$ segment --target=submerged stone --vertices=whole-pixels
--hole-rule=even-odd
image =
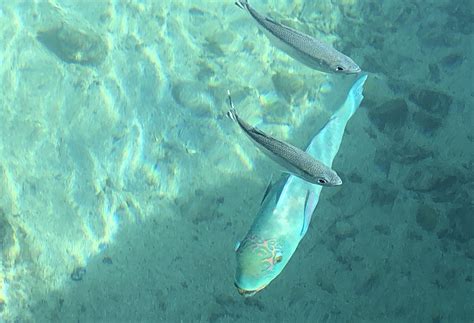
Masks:
[[[419,145],[412,142],[405,143],[395,143],[389,152],[394,161],[403,164],[411,164],[416,163],[433,156],[433,152],[427,148]]]
[[[417,105],[426,112],[437,115],[441,117],[446,116],[453,101],[452,97],[448,95],[430,90],[422,89],[417,91],[413,92],[409,95],[409,99]]]
[[[286,73],[282,73],[278,72],[272,76],[272,81],[274,86],[276,90],[287,102],[291,104],[294,97],[300,94],[303,89],[303,92],[305,88],[304,85],[304,81],[298,75]]]
[[[73,272],[70,274],[70,278],[74,281],[79,281],[83,280],[84,275],[85,277],[86,272],[86,268],[81,266],[74,268]]]
[[[399,98],[387,101],[377,107],[368,111],[368,116],[372,123],[377,127],[379,131],[384,131],[387,127],[392,128],[396,128],[404,126],[405,123],[408,116],[408,109],[407,104],[404,99]]]
[[[184,108],[188,111],[196,116],[201,117],[210,117],[212,114],[212,108],[215,104],[214,99],[209,90],[211,89],[204,87],[201,82],[185,81],[181,81],[172,85],[171,93],[173,98],[175,102]]]
[[[388,149],[382,148],[378,148],[375,153],[374,159],[374,163],[378,169],[384,173],[386,175],[388,175],[390,171],[392,162],[391,154]]]
[[[422,111],[420,111],[413,114],[413,120],[414,122],[425,135],[431,135],[436,131],[442,126],[442,119],[429,114]]]
[[[63,61],[67,63],[71,63],[96,66],[102,63],[105,59],[108,53],[108,47],[105,41],[99,36],[90,31],[86,32],[72,27],[64,23],[60,25],[62,26],[38,32],[37,39],[50,51]]]
[[[390,207],[392,207],[396,199],[398,194],[397,190],[393,188],[387,187],[387,185],[382,186],[374,182],[371,186],[370,200],[372,204],[382,206],[387,205]]]
[[[435,209],[430,206],[423,204],[418,209],[416,216],[416,221],[418,225],[426,231],[431,232],[435,229],[438,223],[439,217],[439,213]]]
[[[445,67],[450,69],[454,69],[458,67],[462,64],[465,59],[464,55],[458,53],[455,53],[448,55],[441,59],[440,63]]]
[[[5,211],[0,207],[0,265],[7,266],[11,261],[10,256],[11,252],[15,245],[15,232],[9,220]]]
[[[428,192],[434,190],[438,185],[440,181],[439,175],[440,177],[443,171],[439,168],[434,166],[421,164],[417,164],[417,165],[411,168],[406,177],[403,184],[405,189],[413,191],[422,192]]]
[[[474,239],[474,205],[465,205],[452,210],[448,215],[450,222],[450,226],[453,232],[453,238],[461,242],[466,242],[470,240]]]

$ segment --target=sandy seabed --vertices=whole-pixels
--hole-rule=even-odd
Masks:
[[[162,1],[102,1],[0,1],[0,315],[5,322],[130,322],[134,321],[199,322],[363,322],[471,322],[474,317],[474,159],[472,61],[473,26],[474,16],[469,1],[424,1],[337,1],[255,2],[254,6],[262,13],[329,42],[352,57],[369,75],[361,108],[351,120],[333,166],[343,177],[344,186],[324,190],[309,232],[283,274],[254,298],[242,299],[233,288],[234,244],[247,230],[256,214],[267,181],[277,170],[226,117],[226,90],[230,89],[241,115],[249,122],[302,148],[344,98],[351,77],[324,74],[307,68],[273,47],[245,14],[230,2]]]

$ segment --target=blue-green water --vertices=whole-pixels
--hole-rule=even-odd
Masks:
[[[0,321],[11,322],[470,322],[474,321],[474,135],[473,88],[472,84],[474,15],[471,1],[380,1],[370,0],[250,2],[261,12],[330,43],[353,58],[369,74],[361,107],[350,121],[333,165],[345,182],[341,187],[324,188],[310,227],[289,264],[275,281],[252,298],[241,298],[233,285],[235,266],[234,246],[252,224],[270,176],[279,176],[279,169],[265,156],[225,117],[227,88],[231,90],[240,114],[251,124],[303,148],[343,100],[353,77],[326,74],[310,69],[273,47],[248,16],[230,1],[0,1]]]

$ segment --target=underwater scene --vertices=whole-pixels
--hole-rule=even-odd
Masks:
[[[472,0],[320,0],[138,1],[116,0],[0,0],[0,322],[474,322],[474,63],[474,8]]]

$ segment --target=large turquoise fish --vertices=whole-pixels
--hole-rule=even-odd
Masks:
[[[264,288],[279,275],[290,259],[307,230],[313,213],[318,203],[322,186],[309,183],[295,176],[291,175],[284,177],[274,185],[268,187],[256,218],[245,238],[236,247],[237,268],[234,282],[240,294],[247,296],[252,296]],[[351,88],[344,103],[332,116],[325,125],[311,141],[306,150],[310,155],[331,167],[335,156],[339,149],[347,122],[358,108],[363,98],[363,86],[367,78],[367,74],[363,74],[355,82]]]

